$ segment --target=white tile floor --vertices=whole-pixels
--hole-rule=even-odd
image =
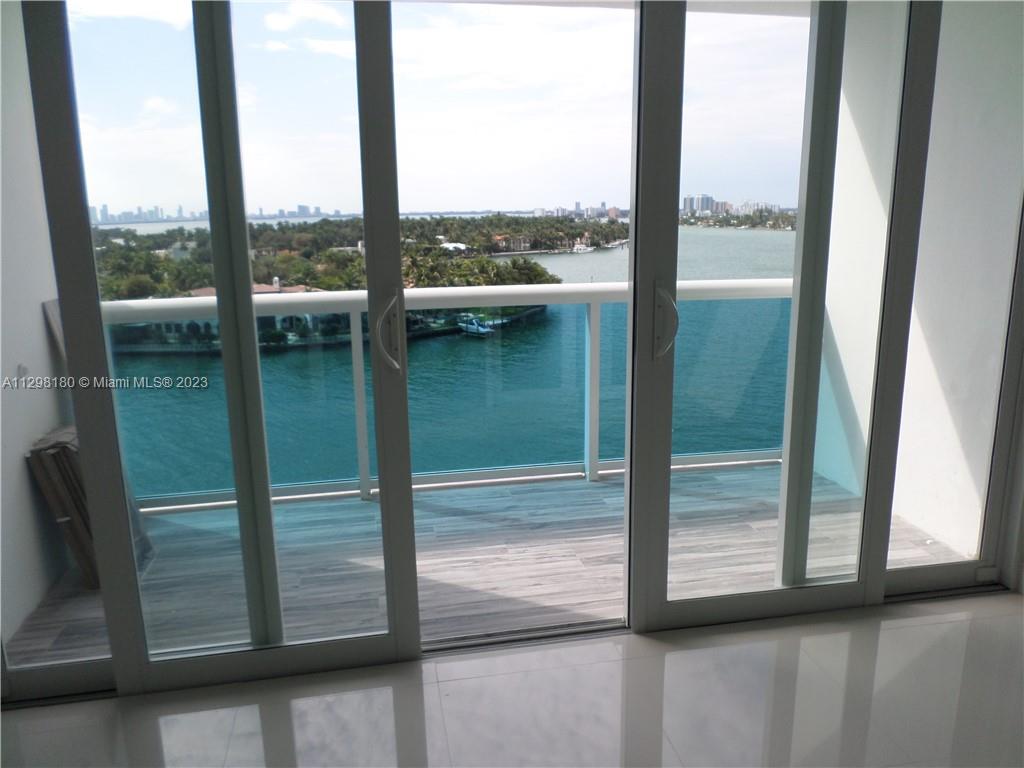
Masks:
[[[4,712],[2,719],[3,765],[232,765],[456,765],[460,766],[575,765],[752,765],[1020,766],[1024,760],[1022,703],[1024,639],[1021,595],[1001,594],[923,601],[786,619],[637,636],[626,634],[431,658],[421,662],[313,676]]]

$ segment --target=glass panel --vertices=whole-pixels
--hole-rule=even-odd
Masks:
[[[876,352],[901,95],[907,19],[907,3],[858,3],[847,6],[843,72],[820,375],[806,573],[809,578],[853,578],[857,570],[871,409],[874,388]]]
[[[626,378],[627,356],[627,340],[626,335],[628,304],[615,302],[603,304],[601,313],[600,446],[600,459],[623,461],[625,454],[625,429],[627,405]],[[628,265],[623,264],[621,272],[624,281]]]
[[[1005,343],[1024,171],[1024,104],[1020,30],[1024,20],[1020,4],[970,6],[952,3],[943,6],[923,211],[905,383],[888,563],[891,568],[969,560],[979,556]]]
[[[525,307],[502,307],[473,313],[480,317],[507,322],[492,339],[477,338],[488,343],[469,344],[468,334],[458,326],[460,309],[447,311],[439,336],[422,336],[409,346],[409,389],[414,473],[432,473],[580,462],[584,436],[585,307],[578,305],[529,306]],[[422,320],[419,312],[408,312],[407,327],[413,329]],[[451,403],[460,405],[452,412]]]
[[[591,482],[584,477],[588,419],[599,431],[602,455],[622,458],[624,402],[626,284],[631,128],[633,9],[612,7],[399,3],[393,9],[398,154],[409,351],[409,390],[417,545],[422,633],[426,640],[598,621],[623,620],[624,502],[621,468],[597,478],[598,440],[592,441]],[[590,358],[588,304],[559,302],[557,283],[616,282],[619,287],[595,294],[589,312],[601,311],[599,353]],[[470,295],[453,290],[444,305],[418,308],[420,287],[474,287]],[[535,285],[534,295],[506,302],[491,298],[497,285]],[[589,365],[595,366],[606,392],[587,391]]]
[[[266,429],[274,502],[274,518],[285,640],[292,643],[388,630],[380,510],[376,495],[369,497],[369,428],[360,439],[356,425],[368,425],[369,353],[363,342],[365,298],[366,280],[364,253],[352,2],[312,7],[283,3],[233,4],[232,17],[245,195],[250,217],[250,244],[261,364]],[[363,465],[365,498],[359,494],[360,461]]]
[[[128,492],[147,643],[151,653],[248,642],[249,632],[232,469],[209,240],[191,13],[185,4],[163,14],[116,15],[101,5],[85,4],[71,8],[71,39],[83,151],[101,296],[104,302],[115,402]],[[207,299],[179,312],[172,298],[192,295]],[[148,300],[121,307],[122,299]]]
[[[781,450],[786,380],[790,299],[770,297],[716,300],[691,293],[679,295],[675,356],[668,578],[669,600],[774,588],[775,580]],[[678,280],[742,281],[758,278],[792,278],[809,26],[806,6],[802,14],[779,16],[769,9],[755,14],[688,12],[685,53]]]
[[[100,592],[96,584],[90,538],[71,520],[80,507],[59,490],[70,487],[66,483],[37,482],[32,466],[46,473],[68,467],[72,449],[60,447],[50,456],[37,452],[30,463],[26,458],[35,443],[56,428],[74,424],[70,386],[59,378],[67,374],[62,352],[52,340],[43,306],[56,298],[56,286],[43,193],[20,3],[2,3],[2,45],[2,224],[0,228],[0,301],[2,340],[0,344],[0,409],[2,416],[2,472],[0,513],[2,517],[2,642],[7,668],[109,657],[110,651]]]

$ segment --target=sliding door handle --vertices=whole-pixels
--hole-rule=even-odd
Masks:
[[[396,311],[399,296],[395,293],[377,319],[375,326],[375,334],[378,348],[385,363],[397,372],[401,372],[402,368],[400,363],[397,359],[400,353],[397,335],[398,325],[398,319]],[[387,331],[385,339],[385,322],[387,326]]]
[[[657,360],[666,355],[673,347],[679,323],[678,314],[674,293],[659,285],[655,285],[654,304],[654,332],[653,359]]]

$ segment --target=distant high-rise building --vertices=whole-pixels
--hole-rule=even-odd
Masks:
[[[286,214],[285,210],[283,209],[278,209],[278,214],[277,214],[279,218],[284,218]]]
[[[88,208],[90,224],[94,225],[98,223],[98,219],[97,210],[95,206],[90,206]]]
[[[780,212],[780,207],[778,204],[762,201],[746,201],[739,207],[739,211],[744,214],[753,214],[762,211],[766,211],[774,214]]]
[[[183,206],[180,203],[177,208],[177,218],[181,219],[184,218]]]
[[[708,194],[687,195],[682,199],[681,210],[682,214],[695,215],[705,214],[713,212],[715,204],[714,198]]]
[[[607,215],[609,219],[615,220],[620,219],[622,215],[621,210],[617,207],[614,206],[607,209]]]
[[[100,209],[100,222],[105,223],[109,221],[109,210],[107,204],[103,204]]]
[[[321,207],[319,206],[315,206],[314,211],[314,215],[319,216],[321,215]]]
[[[580,214],[582,210],[581,207],[581,203],[578,201],[575,202],[575,207],[574,209],[577,214]]]
[[[309,206],[299,204],[296,208],[296,215],[300,217],[308,217],[311,215]]]

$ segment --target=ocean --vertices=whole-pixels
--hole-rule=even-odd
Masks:
[[[455,335],[409,340],[409,408],[413,472],[428,473],[583,461],[586,308],[581,305],[550,305],[547,310],[484,340]],[[790,299],[680,301],[680,324],[676,342],[672,452],[682,454],[780,448],[782,436]],[[231,489],[233,484],[222,367],[219,357],[125,355],[114,359],[115,376],[207,376],[211,386],[204,390],[120,389],[115,394],[124,461],[135,495],[145,497]],[[337,346],[304,348],[263,354],[262,367],[265,418],[272,484],[282,486],[356,478],[356,438],[350,348]],[[795,232],[679,227],[679,279],[786,277],[792,276]],[[602,307],[601,338],[600,457],[605,460],[623,457],[625,442],[626,304],[607,304]],[[566,282],[626,280],[628,251],[618,247],[581,254],[547,254],[534,257]],[[366,373],[371,442],[371,472],[375,472],[372,396],[367,352]]]

